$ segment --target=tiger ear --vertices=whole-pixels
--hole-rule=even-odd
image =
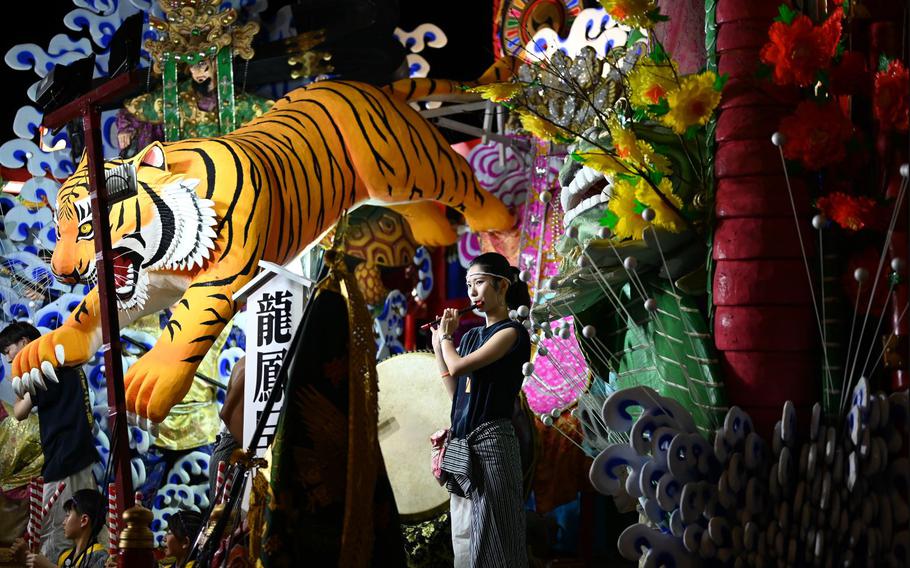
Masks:
[[[139,153],[138,166],[151,166],[163,170],[167,169],[166,159],[163,147],[157,140],[145,148]]]

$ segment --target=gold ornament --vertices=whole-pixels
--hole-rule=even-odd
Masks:
[[[222,48],[231,47],[236,55],[249,61],[254,54],[251,44],[254,36],[259,30],[259,23],[249,22],[241,26],[233,26],[238,16],[235,9],[217,11],[221,0],[158,0],[159,5],[166,15],[165,19],[150,17],[150,27],[158,33],[158,39],[145,41],[145,47],[153,59],[153,68],[156,73],[161,73],[163,61],[171,57],[183,62],[193,65],[207,58],[214,57]]]

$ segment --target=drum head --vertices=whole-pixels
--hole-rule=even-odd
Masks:
[[[438,484],[430,469],[431,444],[430,437],[435,431],[450,427],[451,400],[439,375],[434,355],[426,352],[411,352],[392,357],[377,364],[379,391],[379,419],[378,436],[384,460],[401,519],[405,522],[420,522],[436,516],[448,505],[449,495],[447,490]]]

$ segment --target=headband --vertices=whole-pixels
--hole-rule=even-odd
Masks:
[[[477,276],[488,276],[505,279],[511,284],[513,280],[509,277],[493,273],[487,272],[478,272],[480,271],[469,274],[468,277]]]

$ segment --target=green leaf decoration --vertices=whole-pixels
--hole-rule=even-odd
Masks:
[[[661,64],[669,61],[669,58],[663,47],[661,43],[657,41],[653,41],[651,46],[651,50],[649,54],[652,60],[656,64]]]
[[[661,116],[667,114],[670,110],[668,101],[664,98],[661,98],[657,104],[653,105],[648,105],[648,112],[655,116]]]
[[[599,223],[602,226],[614,229],[620,218],[617,215],[607,208],[604,212],[603,216],[600,218]]]
[[[684,135],[684,140],[694,140],[696,137],[701,127],[698,125],[691,125],[686,131]]]
[[[570,155],[573,160],[579,163],[585,164],[586,160],[582,155],[577,152],[572,152]]]
[[[720,92],[722,91],[729,78],[729,74],[723,73],[725,74],[718,75],[715,80],[714,85],[714,90]]]
[[[890,60],[885,54],[880,54],[878,61],[878,71],[882,72],[887,70]]]
[[[644,33],[640,29],[632,29],[627,37],[626,47],[630,47],[640,40],[645,37]]]
[[[648,117],[647,110],[638,108],[640,109],[636,109],[633,115],[633,122],[642,122]]]
[[[620,173],[615,174],[615,178],[625,181],[629,183],[633,186],[637,186],[640,179],[640,176],[634,174]]]
[[[779,7],[779,16],[773,21],[781,22],[787,25],[791,24],[799,14],[799,13],[786,4],[781,4]]]
[[[661,22],[670,20],[669,16],[661,14],[660,9],[658,8],[647,13],[647,17],[654,22]]]

